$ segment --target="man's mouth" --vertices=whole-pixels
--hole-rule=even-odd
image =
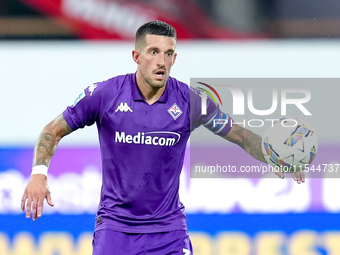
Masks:
[[[160,70],[156,72],[155,71],[156,76],[160,78],[163,78],[165,75],[165,71],[164,70]]]

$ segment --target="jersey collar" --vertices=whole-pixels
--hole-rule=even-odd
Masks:
[[[145,101],[143,97],[138,88],[136,81],[136,72],[132,77],[133,82],[132,83],[132,99],[135,101]],[[165,90],[164,91],[160,98],[157,101],[157,102],[166,103],[168,99],[168,90],[170,79],[168,79]]]

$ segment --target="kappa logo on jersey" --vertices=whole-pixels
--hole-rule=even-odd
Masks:
[[[116,131],[115,136],[115,142],[119,143],[140,144],[150,145],[163,146],[173,146],[179,142],[181,136],[177,133],[168,131],[163,131],[143,132],[139,132],[135,135],[127,135],[123,132]]]
[[[89,86],[88,89],[90,93],[90,96],[92,96],[92,94],[97,87],[97,84],[93,84]]]
[[[190,255],[191,254],[190,250],[189,250],[185,248],[183,248],[183,250],[184,254],[182,255]]]
[[[168,110],[168,112],[173,118],[175,120],[183,113],[181,109],[178,107],[176,103],[172,105]]]
[[[121,102],[120,104],[115,111],[115,112],[119,111],[123,112],[127,112],[128,111],[133,112],[129,106],[128,107],[127,103],[125,103]]]
[[[85,92],[83,92],[85,91],[81,92],[77,98],[76,98],[72,107],[74,107],[81,99],[85,97]]]

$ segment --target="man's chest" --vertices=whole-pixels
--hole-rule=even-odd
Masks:
[[[190,129],[190,117],[188,104],[172,101],[165,103],[156,102],[152,106],[143,101],[126,100],[126,102],[117,99],[112,105],[110,110],[104,116],[102,123],[103,125],[107,125],[117,130],[119,130],[133,133],[140,132],[163,131],[172,131],[185,132]]]
[[[184,102],[179,102],[175,100],[170,100],[166,103],[155,102],[152,106],[143,101],[124,100],[116,100],[107,111],[100,123],[100,127],[101,133],[114,139],[114,143],[133,144],[138,144],[168,146],[174,146],[189,135],[190,129],[190,120],[189,105]]]

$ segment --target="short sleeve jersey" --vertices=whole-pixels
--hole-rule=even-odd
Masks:
[[[68,107],[63,113],[64,118],[73,131],[96,123],[98,131],[102,162],[102,185],[100,201],[98,208],[95,230],[106,229],[130,233],[145,233],[160,232],[187,229],[183,206],[179,199],[179,179],[183,164],[186,145],[191,131],[197,127],[210,121],[215,117],[219,110],[212,101],[208,100],[206,115],[201,115],[199,90],[191,89],[187,85],[171,77],[167,80],[166,89],[158,101],[151,105],[147,104],[140,92],[136,83],[135,73],[115,77],[103,82],[97,83],[90,86],[78,97],[73,106]],[[216,134],[226,135],[231,127],[225,126]],[[191,105],[198,109],[191,109],[190,117],[190,100],[195,100]]]

